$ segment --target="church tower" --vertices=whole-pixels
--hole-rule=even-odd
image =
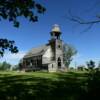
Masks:
[[[49,42],[49,44],[50,44],[53,57],[52,58],[52,62],[55,63],[51,66],[53,66],[54,64],[55,70],[63,70],[65,66],[64,67],[63,58],[63,41],[61,39],[61,33],[62,35],[59,25],[55,24],[52,28],[51,33],[50,31],[51,38]]]

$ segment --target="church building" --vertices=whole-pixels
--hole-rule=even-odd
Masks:
[[[64,71],[65,69],[65,67],[63,59],[63,46],[64,44],[62,40],[61,39],[61,34],[62,34],[59,26],[55,24],[52,28],[51,32],[50,33],[51,37],[47,44],[44,45],[36,48],[33,48],[27,53],[26,54],[23,58],[22,63],[21,61],[22,65],[22,69],[26,70],[30,69],[35,70],[45,70],[49,72]]]

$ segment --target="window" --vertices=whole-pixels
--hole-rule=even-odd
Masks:
[[[58,48],[61,48],[60,44],[59,46],[58,44]]]

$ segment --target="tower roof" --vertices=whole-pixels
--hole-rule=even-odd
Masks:
[[[55,24],[54,24],[52,29],[51,32],[61,32],[60,29],[59,25]]]

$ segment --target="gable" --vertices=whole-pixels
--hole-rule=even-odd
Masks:
[[[51,58],[53,56],[52,51],[50,45],[43,55],[44,58]]]

